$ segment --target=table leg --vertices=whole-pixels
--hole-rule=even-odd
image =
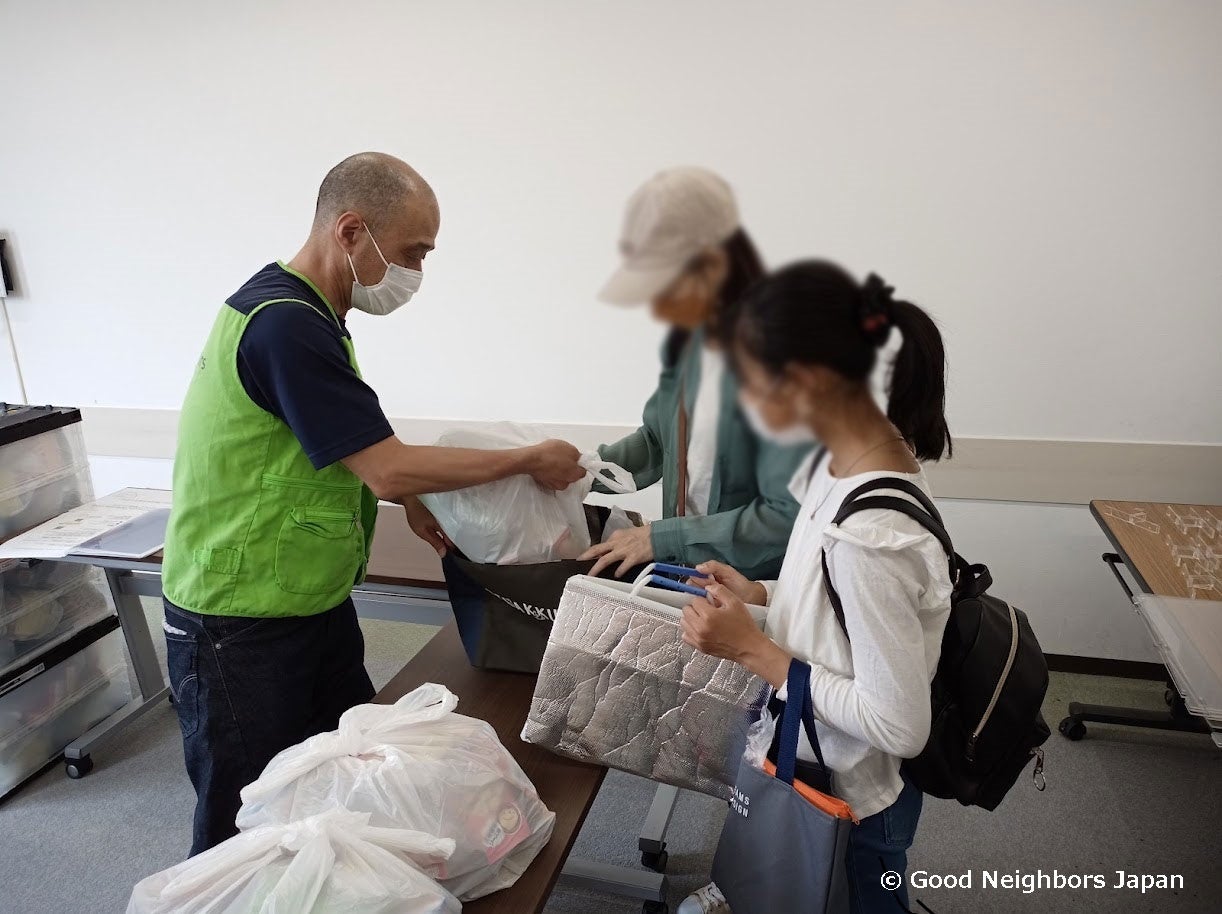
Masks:
[[[1061,721],[1058,730],[1071,741],[1081,740],[1086,734],[1086,722],[1093,722],[1181,732],[1210,733],[1211,729],[1207,722],[1189,712],[1173,683],[1168,681],[1165,697],[1169,705],[1169,711],[1152,711],[1141,709],[1094,705],[1071,702],[1068,709],[1070,714]]]
[[[648,814],[643,825],[638,842],[642,865],[659,872],[664,872],[668,862],[665,837],[676,805],[679,789],[671,785],[658,785]]]
[[[652,905],[665,905],[669,886],[666,875],[614,865],[581,860],[570,860],[564,865],[560,879],[568,886],[606,893],[621,897],[635,898]]]
[[[131,572],[107,569],[106,574],[115,603],[142,698],[148,699],[165,691],[166,684],[138,592],[128,583],[134,583]]]

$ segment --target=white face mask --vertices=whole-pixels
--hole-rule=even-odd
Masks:
[[[351,300],[352,306],[360,311],[374,315],[383,316],[389,314],[408,302],[421,285],[423,275],[421,271],[413,270],[387,262],[366,224],[366,231],[387,268],[382,280],[375,285],[367,286],[359,284],[351,256],[347,255],[354,277]]]
[[[813,443],[818,440],[813,432],[806,424],[798,422],[779,430],[773,430],[766,423],[756,405],[740,394],[739,404],[748,424],[759,438],[779,446],[789,446]]]

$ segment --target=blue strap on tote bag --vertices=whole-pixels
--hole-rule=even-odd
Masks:
[[[803,727],[822,769],[826,771],[816,731],[809,687],[810,666],[795,659],[790,664],[787,683],[787,698],[779,723],[776,766],[765,761],[763,769],[744,757],[714,860],[712,877],[735,914],[846,914],[850,910],[844,859],[854,818],[847,805],[814,786],[795,781],[799,735]]]

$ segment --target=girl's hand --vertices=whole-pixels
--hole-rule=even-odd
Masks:
[[[779,689],[786,681],[791,656],[759,629],[741,599],[721,584],[711,583],[706,586],[708,598],[697,598],[684,609],[681,625],[684,641],[701,652],[736,662]]]
[[[742,602],[763,605],[767,603],[767,592],[763,585],[747,578],[732,567],[716,561],[706,561],[696,566],[697,570],[725,588]],[[697,586],[704,586],[706,579],[694,578],[690,581]]]
[[[643,526],[620,530],[613,532],[606,542],[594,545],[578,558],[583,561],[597,558],[597,562],[587,574],[597,577],[603,569],[617,562],[621,563],[615,573],[615,577],[622,577],[630,568],[655,560],[648,523]]]
[[[684,609],[681,625],[684,641],[704,653],[738,662],[762,639],[766,639],[747,610],[742,599],[725,586],[714,582],[706,585],[708,598],[697,598]]]

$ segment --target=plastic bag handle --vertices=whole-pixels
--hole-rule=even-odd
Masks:
[[[442,838],[411,829],[374,826],[367,825],[353,832],[359,837],[372,842],[388,850],[397,850],[405,853],[419,856],[426,855],[441,861],[449,860],[456,851],[456,841],[451,838]]]
[[[281,856],[278,834],[268,832],[243,840],[238,840],[251,833],[244,833],[208,851],[208,866],[189,867],[168,881],[158,893],[159,901],[171,901],[195,897],[204,888],[215,884],[218,871],[225,871],[227,877],[236,881],[253,876]]]
[[[331,828],[323,827],[297,849],[284,872],[276,884],[272,897],[267,900],[275,906],[265,904],[262,910],[311,911],[316,904],[327,880],[335,867],[337,856],[332,841]]]
[[[637,488],[634,476],[619,465],[603,460],[595,453],[583,454],[579,459],[578,464],[587,471],[587,475],[614,494],[627,494],[636,492]]]
[[[300,751],[288,760],[273,759],[259,778],[242,789],[240,795],[244,804],[267,796],[285,787],[319,766],[335,758],[361,753],[386,742],[385,735],[416,724],[439,719],[455,710],[458,704],[458,697],[444,686],[434,683],[426,683],[394,702],[393,708],[402,713],[387,717],[383,724],[361,729],[354,713],[360,706],[349,710],[341,716],[337,730],[312,737],[309,751]]]

